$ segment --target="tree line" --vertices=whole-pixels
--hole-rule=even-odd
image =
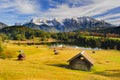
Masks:
[[[90,47],[94,48],[97,47],[104,49],[115,49],[120,50],[120,40],[118,39],[113,39],[115,38],[112,39],[108,37],[100,37],[90,36],[86,36],[82,34],[77,32],[78,33],[73,33],[75,32],[71,33],[73,32],[69,33],[59,33],[52,35],[52,37],[62,42],[65,42],[69,44],[74,44],[79,46]]]
[[[45,40],[50,37],[50,34],[46,32],[40,30],[32,29],[27,27],[21,26],[9,26],[11,27],[7,27],[0,30],[0,37],[1,35],[3,40],[9,39],[12,40],[20,40],[33,39],[35,37],[40,37],[41,40]]]
[[[50,33],[39,30],[33,29],[27,27],[21,26],[10,26],[12,27],[7,27],[0,30],[0,36],[2,40],[3,41],[7,39],[16,40],[22,40],[35,39],[33,38],[38,37],[41,41],[45,41],[49,39],[50,38],[52,38],[58,40],[60,42],[64,42],[64,43],[77,45],[79,46],[90,47],[94,48],[97,47],[105,49],[115,49],[120,50],[120,39],[114,39],[114,38],[112,39],[106,36],[102,36],[98,37],[91,35],[93,36],[89,36],[92,34],[88,32],[79,32],[81,31],[75,32],[59,33]]]

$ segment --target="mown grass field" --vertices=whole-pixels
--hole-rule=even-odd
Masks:
[[[69,59],[75,55],[82,51],[83,50],[78,49],[66,48],[59,49],[59,55],[54,55],[53,49],[52,49],[47,46],[41,45],[37,48],[36,45],[31,46],[23,45],[19,45],[21,46],[10,44],[6,44],[6,47],[7,49],[12,51],[18,53],[18,51],[22,49],[25,53],[26,55],[26,60],[22,61],[17,61],[17,56],[16,58],[8,59],[0,59],[0,80],[120,80],[120,51],[114,50],[101,50],[95,51],[97,52],[93,54],[91,50],[87,50],[86,53],[87,53],[95,60],[95,64],[91,72],[85,71],[75,70],[71,70],[64,67],[68,65],[67,60]]]

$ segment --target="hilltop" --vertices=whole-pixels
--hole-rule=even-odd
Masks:
[[[5,34],[8,38],[9,39],[16,40],[20,40],[33,39],[35,37],[39,37],[43,38],[49,36],[49,33],[39,30],[33,29],[23,26],[10,26],[8,27],[7,27],[0,29],[0,33],[3,34]]]

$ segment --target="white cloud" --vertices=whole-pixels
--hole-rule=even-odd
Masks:
[[[23,22],[28,19],[29,19],[29,16],[27,15],[37,15],[35,14],[39,13],[40,4],[39,6],[37,2],[36,1],[38,0],[0,0],[0,21],[1,21],[10,25],[12,24],[12,25],[17,22]],[[26,16],[27,17],[22,17],[22,16]]]
[[[80,17],[78,16],[92,16],[99,15],[105,13],[110,10],[115,8],[120,7],[120,0],[103,0],[105,1],[97,0],[85,0],[87,1],[91,1],[93,2],[87,5],[85,5],[78,7],[72,7],[72,8],[67,5],[69,4],[64,4],[60,5],[62,4],[57,5],[57,8],[51,8],[47,11],[44,13],[44,17],[45,16],[49,18],[50,17],[54,17],[63,18],[76,16]],[[119,13],[117,14],[113,15],[115,14],[110,14],[105,16],[101,16],[101,19],[103,19],[107,20],[107,18],[118,16],[120,15]],[[74,1],[74,3],[76,3],[84,0],[67,0],[70,1]]]
[[[116,19],[107,20],[107,22],[112,23],[115,25],[120,25],[120,18]]]
[[[4,9],[11,8],[15,6],[16,5],[12,3],[11,0],[1,0],[0,3],[0,9]]]
[[[56,8],[50,8],[46,11],[42,12],[40,8],[41,8],[40,3],[36,3],[39,1],[37,0],[0,0],[1,4],[0,2],[0,13],[11,12],[13,12],[17,14],[23,14],[21,15],[27,14],[31,14],[37,17],[44,18],[55,18],[53,17],[62,18],[69,18],[74,16],[78,17],[85,16],[93,16],[103,14],[107,12],[112,9],[119,7],[120,7],[120,0],[64,0],[65,3],[62,3],[62,4],[54,0],[48,0],[50,5],[52,6],[56,6]],[[117,19],[111,19],[111,21],[109,21],[110,18],[119,17],[120,15],[120,13],[114,14],[110,13],[112,14],[109,14],[96,18],[99,19],[105,20],[112,23],[118,23],[119,18]],[[72,3],[73,5],[73,7],[70,7],[69,4]],[[80,4],[80,6],[75,7],[75,5],[78,5],[76,4]],[[14,15],[17,16],[19,15]]]
[[[120,13],[115,13],[117,14],[109,14],[99,17],[97,17],[97,19],[110,20],[112,18],[119,18],[120,17]]]
[[[86,16],[87,14],[93,16],[94,15],[96,15],[104,13],[111,9],[115,8],[120,6],[120,4],[119,6],[120,0],[104,0],[104,1],[97,3],[93,4],[92,6],[93,8],[88,10],[91,10],[87,13],[86,12]]]
[[[38,4],[33,1],[27,0],[15,0],[16,7],[16,11],[17,9],[20,13],[27,14],[31,14],[39,12],[38,11],[38,7],[36,5]]]
[[[1,1],[0,5],[0,9],[4,12],[5,11],[6,12],[11,10],[16,13],[19,12],[21,14],[30,14],[37,13],[39,10],[40,5],[39,7],[37,3],[35,0],[1,0],[0,3]]]

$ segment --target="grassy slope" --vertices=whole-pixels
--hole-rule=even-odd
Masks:
[[[112,50],[106,50],[96,51],[95,55],[94,53],[93,55],[92,51],[85,51],[90,54],[89,55],[95,59],[95,65],[92,71],[92,72],[81,71],[77,70],[72,70],[64,68],[63,66],[68,65],[67,60],[78,53],[82,51],[81,50],[75,49],[70,49],[66,48],[62,49],[59,49],[60,54],[58,55],[54,55],[53,50],[54,49],[50,49],[46,46],[39,46],[39,48],[36,48],[36,46],[19,46],[15,45],[7,44],[7,48],[13,51],[17,51],[16,52],[21,49],[23,49],[27,57],[25,61],[17,61],[16,58],[3,60],[1,58],[0,61],[0,80],[119,80],[120,78],[120,51]]]

